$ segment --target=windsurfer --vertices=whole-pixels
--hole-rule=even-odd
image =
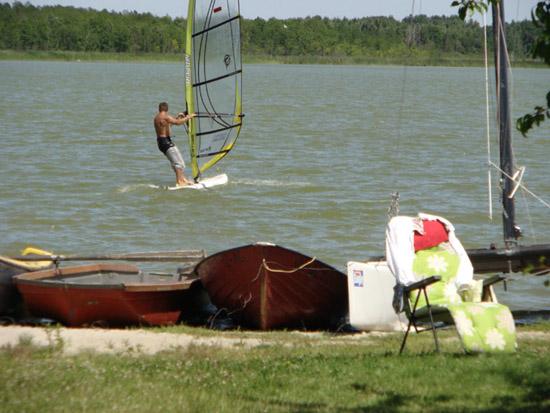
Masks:
[[[170,125],[180,125],[185,124],[192,118],[196,116],[196,114],[179,113],[176,118],[172,116],[168,113],[168,104],[162,101],[159,105],[159,112],[154,119],[154,125],[157,137],[157,144],[159,149],[169,160],[176,175],[176,185],[181,186],[193,184],[193,182],[185,177],[184,172],[185,164],[178,148],[173,142],[171,138],[171,132]]]

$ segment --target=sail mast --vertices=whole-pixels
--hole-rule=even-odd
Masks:
[[[188,6],[188,12],[186,26],[186,40],[185,63],[185,93],[186,107],[189,113],[195,113],[195,104],[193,84],[194,76],[193,69],[193,61],[192,57],[194,52],[193,41],[195,6],[195,0],[190,0]],[[197,118],[191,118],[188,123],[188,131],[190,154],[191,160],[192,174],[195,179],[199,176],[199,169],[196,156],[197,152],[196,134],[197,132]]]
[[[499,128],[500,160],[503,212],[503,229],[504,241],[507,246],[514,244],[519,236],[519,229],[516,225],[515,220],[515,206],[513,197],[509,197],[513,189],[513,183],[512,178],[514,165],[512,148],[512,144],[508,72],[509,74],[509,63],[506,42],[504,8],[504,1],[494,2],[492,7],[493,15],[493,29],[494,45],[497,100],[497,109]]]

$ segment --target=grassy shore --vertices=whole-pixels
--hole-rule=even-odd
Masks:
[[[405,55],[397,53],[354,57],[342,56],[285,56],[247,55],[243,56],[243,61],[248,64],[320,64],[343,65],[388,65],[472,67],[483,66],[483,60],[481,56],[475,55],[445,54],[432,54],[419,51],[413,54]],[[143,53],[139,54],[126,53],[51,51],[28,50],[24,51],[6,50],[0,50],[0,60],[33,60],[103,62],[138,62],[143,63],[168,62],[181,63],[183,58],[180,54]],[[546,67],[543,63],[531,60],[512,61],[515,67]]]
[[[291,332],[263,333],[233,332],[224,333],[186,327],[154,330],[173,333],[261,340],[261,344],[251,348],[236,344],[231,347],[195,346],[167,351],[153,355],[142,354],[128,343],[128,350],[117,354],[99,354],[90,352],[68,355],[64,354],[62,340],[52,340],[50,347],[37,347],[29,340],[21,340],[18,345],[0,349],[0,412],[76,411],[143,412],[337,412],[463,412],[535,412],[550,411],[548,391],[550,387],[550,323],[544,323],[535,327],[519,328],[519,351],[513,354],[467,356],[462,353],[454,330],[443,331],[443,354],[434,354],[430,333],[410,337],[406,354],[396,355],[402,334],[376,335],[372,334],[334,335],[326,333],[310,334]]]

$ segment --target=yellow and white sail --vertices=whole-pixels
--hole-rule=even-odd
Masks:
[[[239,0],[189,0],[185,62],[186,68],[186,102],[188,113],[196,113],[197,117],[190,120],[188,130],[193,179],[199,180],[203,173],[225,157],[233,148],[241,130],[243,117],[242,108],[242,73]]]

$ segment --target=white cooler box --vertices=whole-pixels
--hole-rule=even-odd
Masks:
[[[406,317],[402,314],[400,319],[392,307],[393,291],[395,279],[384,260],[377,262],[348,262],[347,269],[348,276],[349,310],[350,324],[358,330],[373,331],[404,331],[406,327]]]

